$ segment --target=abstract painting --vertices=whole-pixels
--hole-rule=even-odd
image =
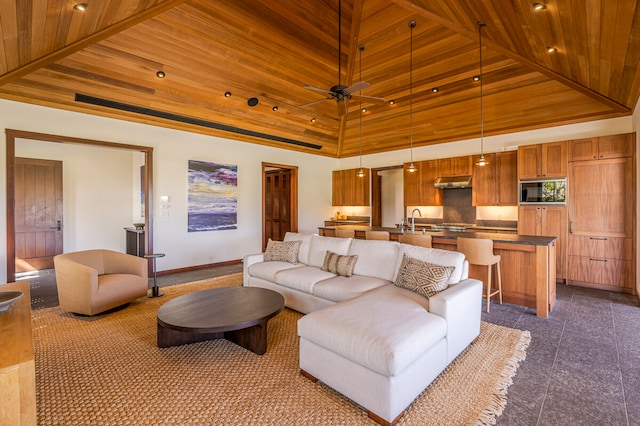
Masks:
[[[237,165],[226,165],[193,160],[188,161],[188,232],[192,232],[237,229]]]

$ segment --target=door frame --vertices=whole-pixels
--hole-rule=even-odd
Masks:
[[[11,129],[6,129],[6,231],[7,235],[6,248],[7,260],[6,258],[7,282],[15,282],[15,150],[16,138],[29,139],[47,142],[88,145],[142,152],[145,156],[145,173],[143,185],[145,196],[145,240],[148,253],[153,253],[153,197],[152,192],[153,184],[153,147],[125,144],[78,138]],[[149,261],[149,271],[152,265]]]
[[[378,175],[378,172],[387,170],[402,169],[404,165],[394,165],[392,166],[381,167],[375,168],[371,168],[371,192],[372,190],[371,199],[371,226],[381,226],[382,212],[382,193],[381,176]]]
[[[291,172],[290,186],[289,209],[291,215],[290,222],[292,232],[298,232],[298,167],[273,163],[262,162],[262,222],[262,248],[266,247],[267,242],[266,233],[266,170],[274,168],[290,170]]]

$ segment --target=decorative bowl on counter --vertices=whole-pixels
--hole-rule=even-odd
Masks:
[[[0,292],[0,313],[4,312],[9,309],[10,305],[15,301],[22,297],[23,293],[18,291],[10,291],[6,292]]]

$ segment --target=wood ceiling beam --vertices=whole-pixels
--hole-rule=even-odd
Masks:
[[[622,113],[631,113],[630,108],[611,99],[562,75],[512,51],[488,40],[487,39],[485,45],[505,56],[526,66],[556,81],[591,98],[610,108],[614,111]],[[412,11],[449,29],[457,33],[473,40],[477,41],[477,31],[471,31],[452,22],[438,15],[431,12],[420,5],[421,0],[391,0],[396,4],[408,10]]]
[[[89,46],[100,42],[116,34],[144,21],[184,3],[187,0],[168,0],[164,2],[132,16],[82,39],[76,41],[60,49],[45,55],[22,66],[6,73],[0,77],[0,87],[15,81],[30,73],[34,72]]]
[[[353,78],[355,66],[358,58],[358,45],[359,35],[362,17],[363,0],[354,0],[350,35],[348,61],[347,66],[347,74],[346,76],[347,86],[353,84]],[[346,114],[340,118],[336,155],[337,158],[341,158],[348,119],[348,109],[349,105],[347,103],[347,114]]]

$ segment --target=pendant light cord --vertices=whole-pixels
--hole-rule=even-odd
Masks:
[[[479,69],[480,75],[480,126],[481,148],[481,158],[484,158],[484,151],[483,147],[484,143],[483,141],[484,135],[484,124],[483,101],[483,72],[482,63],[483,65],[482,56],[482,28],[486,25],[482,22],[478,22],[479,42],[479,63],[480,65]]]
[[[413,20],[409,22],[410,32],[410,85],[409,89],[410,113],[410,153],[411,167],[413,167],[413,159],[412,155],[413,141],[412,118],[413,101],[412,100],[413,96],[412,95],[413,80],[412,76],[413,68],[413,30],[417,24]]]
[[[360,111],[359,118],[359,122],[360,130],[359,128],[360,144],[360,169],[359,173],[363,175],[362,162],[362,107],[362,102],[360,99],[359,106]],[[359,45],[358,48],[360,55],[359,67],[360,81],[362,81],[362,53],[364,49],[364,45]],[[361,94],[361,89],[359,93]]]

